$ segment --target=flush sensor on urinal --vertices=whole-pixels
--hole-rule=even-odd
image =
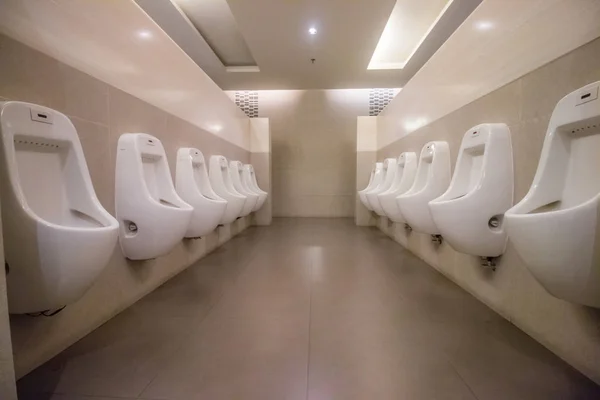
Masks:
[[[59,309],[78,300],[92,284],[108,262],[113,251],[118,236],[118,223],[101,205],[96,197],[76,129],[66,116],[49,108],[22,102],[0,103],[0,130],[2,137],[2,163],[1,174],[2,218],[5,259],[11,271],[7,276],[9,312],[18,314],[50,311]]]
[[[600,102],[598,96],[600,82],[596,82],[571,93],[559,101],[551,117],[538,166],[531,188],[525,197],[505,214],[505,223],[509,238],[517,251],[533,275],[549,293],[559,298],[589,306],[600,307],[600,244],[599,238],[600,184],[598,177],[600,166]]]
[[[164,149],[159,139],[144,133],[126,133],[119,137],[116,165],[115,196],[116,215],[121,227],[119,239],[124,256],[132,260],[142,260],[155,258],[166,254],[184,237],[194,209],[178,196],[173,184]]]
[[[473,128],[465,133],[461,144],[454,174],[448,190],[441,196],[428,203],[432,217],[442,235],[455,250],[485,258],[485,265],[493,267],[491,258],[500,256],[505,250],[507,237],[502,225],[503,213],[513,205],[513,165],[510,132],[506,124],[483,124]]]
[[[227,202],[216,194],[211,187],[203,154],[198,149],[190,148],[180,148],[177,153],[176,180],[176,190],[179,195],[184,201],[192,206],[194,210],[186,232],[184,237],[191,238],[196,238],[204,236],[213,231],[218,225],[224,213],[227,206]]]

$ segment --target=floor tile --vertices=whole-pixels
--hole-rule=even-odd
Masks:
[[[270,227],[248,229],[17,383],[22,400],[142,399],[159,400],[232,399],[289,400],[358,399],[468,399],[600,399],[600,388],[499,315],[376,229],[355,227],[350,219],[275,219]]]

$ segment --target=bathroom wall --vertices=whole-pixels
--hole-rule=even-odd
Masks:
[[[172,173],[174,174],[176,151],[181,146],[198,147],[208,157],[213,154],[220,154],[246,163],[250,161],[250,152],[102,82],[7,37],[0,36],[0,95],[2,99],[21,100],[48,106],[69,115],[78,131],[96,193],[104,207],[114,215],[114,190],[115,152],[119,135],[126,132],[144,132],[157,136],[164,145]],[[16,374],[20,377],[66,348],[152,290],[244,229],[249,225],[249,217],[224,227],[203,239],[183,241],[167,256],[144,262],[132,262],[125,259],[117,244],[109,264],[92,287],[83,298],[53,317],[11,316],[11,324]],[[246,118],[248,135],[250,122]]]
[[[15,382],[14,366],[12,348],[7,300],[6,285],[6,279],[5,274],[0,273],[0,399],[7,400],[17,400],[17,396]],[[4,254],[2,242],[2,233],[0,229],[0,265],[4,263]]]
[[[286,90],[258,91],[258,117],[269,117],[272,139],[273,215],[277,217],[353,217],[355,204],[356,132],[356,116],[369,114],[369,89],[358,90]],[[236,92],[227,92],[233,98]]]
[[[437,249],[430,241],[429,236],[413,233],[407,235],[402,226],[388,224],[383,218],[378,226],[408,249],[430,264],[592,379],[600,384],[600,310],[581,306],[557,299],[547,293],[530,274],[510,243],[495,272],[482,269],[477,258],[456,252],[445,242]],[[551,113],[558,100],[572,91],[592,82],[600,80],[600,38],[589,43],[479,99],[385,147],[378,152],[378,161],[390,156],[397,156],[404,151],[414,151],[418,154],[425,143],[432,140],[446,140],[450,145],[452,163],[456,161],[457,154],[463,134],[471,127],[483,122],[503,122],[509,125],[512,136],[515,172],[515,202],[520,200],[527,192],[534,176]]]

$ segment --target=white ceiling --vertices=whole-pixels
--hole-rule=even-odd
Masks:
[[[220,87],[226,90],[363,88],[380,87],[402,87],[420,68],[479,4],[482,0],[454,0],[410,60],[404,69],[384,70],[366,70],[379,39],[395,5],[396,0],[226,0],[240,32],[260,72],[227,72],[224,64],[215,54],[208,43],[211,39],[202,37],[191,21],[198,19],[207,5],[218,0],[177,0],[178,4],[188,11],[189,15],[183,15],[171,0],[135,0],[163,29]],[[315,26],[318,30],[317,36],[308,35],[308,28]],[[426,1],[439,3],[439,0],[401,0],[422,3]]]

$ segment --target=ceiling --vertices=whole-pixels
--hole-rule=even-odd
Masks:
[[[418,71],[482,0],[456,0],[452,1],[403,69],[367,69],[379,40],[397,0],[209,0],[135,0],[145,12],[224,90],[311,89],[401,87]],[[398,3],[420,5],[425,2],[440,3],[440,0],[398,0]],[[311,36],[307,30],[314,26],[319,32]],[[241,72],[230,72],[234,67],[240,67]],[[422,30],[423,24],[414,24]]]

